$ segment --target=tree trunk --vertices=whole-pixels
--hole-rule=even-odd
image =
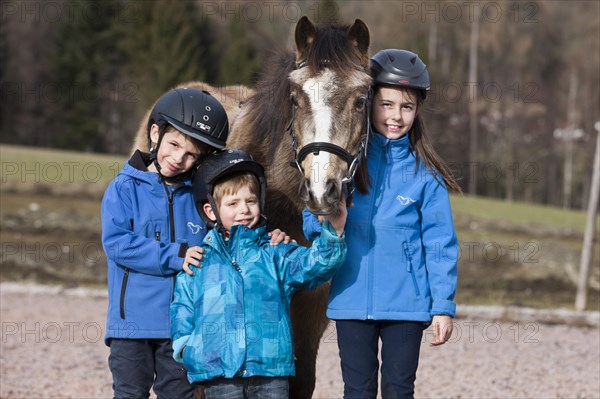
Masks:
[[[477,163],[478,155],[478,132],[477,109],[477,85],[475,90],[473,90],[473,96],[469,95],[469,136],[470,140],[469,145],[469,160],[471,168],[475,173],[469,173],[468,191],[470,195],[476,195],[477,187],[477,179],[479,166]],[[476,85],[477,83],[478,44],[479,40],[479,14],[477,13],[471,26],[469,58],[469,85]]]

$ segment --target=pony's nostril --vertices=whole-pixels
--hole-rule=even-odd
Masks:
[[[340,193],[339,186],[334,179],[329,179],[326,184],[326,190],[324,198],[325,198],[327,203],[330,204],[337,204],[337,203],[340,199],[341,191]]]
[[[311,196],[311,191],[309,186],[309,182],[307,179],[303,179],[302,183],[300,184],[299,191],[299,196],[302,201],[307,202],[308,202]]]

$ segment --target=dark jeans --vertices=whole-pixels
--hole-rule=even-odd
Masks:
[[[256,376],[245,378],[219,378],[204,382],[205,390],[206,399],[288,399],[289,393],[288,377],[264,377]]]
[[[344,385],[344,398],[377,398],[379,362],[378,358],[379,338],[382,342],[381,355],[381,370],[382,380],[381,384],[382,398],[386,399],[399,398],[412,398],[414,394],[414,385],[418,364],[420,347],[423,331],[428,326],[422,322],[338,320],[336,324],[338,341]]]
[[[193,399],[194,387],[187,381],[187,373],[183,366],[173,359],[172,343],[170,339],[111,339],[110,344],[109,367],[112,373],[114,398],[148,399],[152,386],[158,399]]]

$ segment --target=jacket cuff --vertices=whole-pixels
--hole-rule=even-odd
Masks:
[[[188,340],[190,336],[188,334],[177,339],[172,342],[173,350],[173,356],[174,360],[180,363],[183,363],[182,351],[186,345]]]
[[[340,238],[339,236],[338,236],[336,231],[330,223],[327,220],[323,222],[322,227],[321,236],[323,236],[326,240],[331,241],[338,242],[345,239],[345,231]]]
[[[181,243],[179,249],[178,253],[178,257],[183,258],[185,258],[187,250],[190,249],[186,241],[185,243]]]
[[[432,306],[430,313],[431,316],[438,315],[447,315],[453,318],[455,317],[456,309],[456,305],[453,301],[447,300],[434,300]]]

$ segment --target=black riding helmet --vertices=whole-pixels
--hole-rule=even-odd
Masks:
[[[221,179],[232,174],[242,172],[248,172],[252,173],[257,177],[260,187],[260,192],[259,197],[262,222],[266,222],[266,218],[262,213],[264,211],[266,188],[266,180],[264,174],[264,168],[247,153],[241,150],[223,150],[211,154],[204,158],[201,166],[196,173],[193,180],[193,192],[196,208],[203,221],[211,228],[220,228],[221,223],[217,208],[212,194],[215,184]],[[204,211],[203,207],[205,203],[209,203],[218,219],[216,223],[211,220]]]
[[[411,52],[406,50],[392,49],[378,51],[371,59],[371,74],[374,85],[390,85],[404,87],[414,89],[418,91],[422,94],[423,99],[427,97],[427,92],[430,88],[430,84],[429,75],[426,66],[417,54]]]
[[[227,114],[219,101],[206,91],[194,88],[176,88],[161,96],[153,108],[148,121],[147,134],[149,151],[154,154],[160,145],[165,129],[169,124],[181,132],[210,146],[219,149],[224,149],[229,131]],[[157,124],[160,129],[159,140],[154,149],[151,145],[150,131],[152,124]]]

